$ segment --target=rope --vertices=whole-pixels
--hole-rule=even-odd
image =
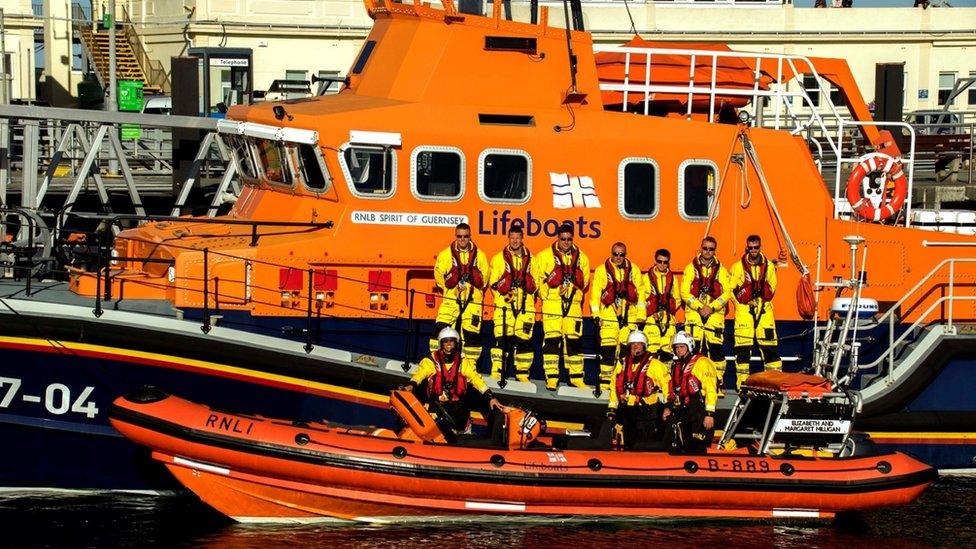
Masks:
[[[783,237],[786,243],[792,261],[799,271],[801,275],[807,275],[810,271],[799,256],[799,253],[790,237],[785,224],[779,212],[774,200],[762,168],[755,150],[747,134],[743,131],[738,134],[746,153],[756,169],[759,181],[768,205]]]

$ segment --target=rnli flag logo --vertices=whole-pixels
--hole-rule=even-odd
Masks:
[[[594,186],[593,180],[587,176],[576,177],[563,173],[556,173],[550,172],[550,178],[553,195],[553,207],[558,209],[581,208],[601,208],[600,202]]]

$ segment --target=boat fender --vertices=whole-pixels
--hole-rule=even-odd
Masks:
[[[907,198],[907,179],[899,160],[881,152],[875,152],[862,156],[848,178],[846,190],[846,197],[854,212],[861,218],[872,221],[881,221],[891,217],[901,210]]]

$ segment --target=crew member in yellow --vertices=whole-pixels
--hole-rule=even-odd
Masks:
[[[501,381],[505,367],[503,359],[507,360],[514,355],[515,377],[518,381],[528,382],[534,355],[531,342],[535,321],[536,308],[535,304],[538,287],[536,261],[523,243],[524,233],[521,224],[515,224],[508,231],[508,245],[491,259],[490,286],[493,292],[494,311],[493,315],[495,344],[491,351],[491,377]]]
[[[432,352],[438,348],[437,336],[443,328],[451,326],[463,333],[463,354],[477,363],[482,351],[481,331],[483,292],[486,287],[489,273],[487,258],[471,240],[471,227],[466,223],[459,223],[455,229],[455,240],[450,246],[439,253],[436,259],[434,270],[435,281],[443,293],[443,299],[436,318],[430,346]]]
[[[421,361],[416,371],[402,389],[412,390],[416,393],[421,384],[425,384],[418,396],[438,418],[438,423],[445,434],[459,434],[467,430],[472,410],[478,410],[489,424],[489,433],[491,432],[492,410],[506,411],[506,409],[494,396],[477,370],[474,361],[458,351],[459,333],[451,327],[444,327],[438,335],[439,347]]]
[[[542,317],[544,333],[543,360],[547,389],[556,390],[558,385],[560,352],[563,351],[564,366],[568,372],[569,382],[576,387],[585,388],[582,349],[582,303],[584,294],[589,282],[590,272],[589,258],[574,243],[574,225],[565,222],[557,231],[557,241],[536,255],[540,277],[540,297],[542,301]]]
[[[731,299],[731,289],[728,272],[715,256],[717,245],[716,238],[706,235],[701,244],[700,252],[684,270],[681,286],[681,298],[685,305],[685,327],[695,342],[701,345],[701,353],[707,355],[716,366],[720,384],[724,383],[726,364],[722,346],[727,305]],[[721,385],[718,390],[722,392]]]
[[[602,391],[610,390],[612,372],[616,363],[620,348],[643,315],[643,306],[639,304],[641,283],[640,270],[626,257],[627,253],[626,244],[617,241],[611,248],[611,256],[596,268],[593,275],[590,299],[591,314],[599,330],[600,344],[600,387]]]
[[[679,453],[704,454],[710,445],[714,435],[715,422],[714,417],[717,401],[717,373],[713,363],[707,357],[695,353],[695,340],[684,331],[676,333],[672,340],[674,356],[670,371],[668,403],[662,414],[663,419],[668,422],[665,432],[666,446]]]
[[[614,382],[610,387],[607,417],[623,428],[624,449],[632,450],[638,444],[660,440],[660,423],[661,407],[666,400],[666,393],[669,389],[670,375],[666,365],[652,356],[647,347],[648,342],[646,337],[640,330],[632,330],[627,339],[628,352],[617,364],[612,374]]]
[[[646,303],[645,320],[642,329],[648,340],[648,351],[664,362],[670,362],[672,358],[671,340],[676,330],[676,315],[681,304],[680,285],[670,268],[671,252],[666,249],[658,249],[654,255],[654,264],[642,277],[642,301]]]
[[[746,240],[746,252],[739,261],[731,266],[730,279],[735,301],[734,347],[736,359],[736,388],[740,387],[750,373],[750,358],[753,347],[758,345],[765,369],[782,370],[782,364],[777,348],[778,343],[772,302],[777,287],[776,264],[761,253],[761,238],[757,235],[749,235]]]

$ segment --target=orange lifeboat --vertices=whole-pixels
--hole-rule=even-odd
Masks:
[[[470,515],[574,515],[607,517],[658,516],[762,518],[829,518],[838,512],[904,504],[918,496],[936,477],[934,469],[902,454],[892,453],[843,458],[755,455],[744,449],[696,455],[604,450],[569,450],[557,440],[538,438],[538,423],[523,415],[500,443],[448,444],[384,430],[348,428],[327,423],[302,423],[222,412],[150,389],[115,400],[110,414],[113,426],[129,439],[146,447],[189,489],[214,508],[238,521],[290,522],[335,519],[372,522],[433,520]],[[427,412],[411,403],[399,402],[422,416]],[[419,417],[413,423],[425,424],[427,418]]]

